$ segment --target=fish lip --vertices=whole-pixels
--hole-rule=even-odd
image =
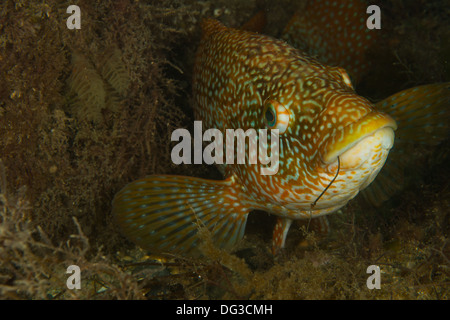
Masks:
[[[337,160],[337,157],[341,155],[354,146],[359,142],[367,137],[384,128],[388,127],[397,130],[397,123],[387,114],[375,111],[372,111],[357,121],[350,124],[340,130],[331,137],[328,140],[325,146],[325,151],[322,160],[326,165],[333,163]]]

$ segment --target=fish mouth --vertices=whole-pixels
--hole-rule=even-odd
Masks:
[[[393,140],[394,136],[393,131],[397,129],[396,122],[388,115],[380,112],[372,111],[357,121],[348,125],[336,133],[333,137],[329,138],[325,147],[324,157],[322,159],[324,163],[328,165],[337,161],[337,157],[342,155],[356,146],[362,141],[378,132],[379,135],[385,137],[382,146],[385,149],[390,149],[393,144]]]

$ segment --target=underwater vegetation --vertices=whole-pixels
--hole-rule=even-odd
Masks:
[[[231,253],[214,247],[206,230],[201,229],[203,259],[152,255],[129,242],[120,234],[111,217],[111,202],[115,194],[130,181],[155,173],[217,178],[218,171],[210,166],[175,166],[170,159],[170,134],[176,128],[190,128],[193,121],[190,86],[195,52],[200,38],[200,20],[205,17],[214,17],[228,26],[239,27],[263,7],[269,12],[265,33],[278,37],[292,13],[308,1],[179,0],[175,1],[73,1],[83,12],[81,30],[67,30],[66,1],[3,1],[0,5],[0,299],[366,299],[449,299],[450,279],[449,213],[450,209],[450,144],[448,139],[436,146],[427,144],[414,146],[407,153],[421,155],[405,170],[403,190],[379,207],[370,206],[360,197],[329,218],[331,234],[324,237],[306,222],[293,225],[284,251],[276,258],[270,254],[270,238],[275,219],[261,212],[250,213],[244,239]],[[450,81],[449,10],[444,1],[378,1],[383,13],[383,46],[373,56],[371,76],[362,80],[356,90],[375,101],[406,88],[422,84]],[[82,290],[68,290],[66,267],[76,264],[82,271]],[[382,269],[381,290],[368,290],[366,268],[374,263]]]
[[[110,254],[115,246],[123,241],[114,229],[109,212],[112,196],[123,183],[153,170],[166,170],[170,154],[166,152],[166,143],[172,128],[182,126],[183,116],[172,101],[177,91],[177,83],[164,75],[171,43],[187,32],[181,25],[194,23],[195,11],[187,10],[187,5],[170,3],[159,4],[147,3],[134,4],[130,1],[91,2],[87,1],[76,2],[85,12],[81,33],[66,28],[66,3],[62,1],[41,2],[37,1],[3,1],[1,5],[0,67],[1,71],[0,126],[0,158],[2,162],[2,175],[8,186],[1,189],[2,232],[0,236],[1,249],[0,258],[0,295],[4,298],[51,298],[45,285],[36,290],[33,284],[18,285],[23,280],[40,283],[42,276],[53,279],[51,269],[62,270],[74,262],[59,256],[50,257],[51,250],[35,253],[33,244],[28,242],[29,238],[18,238],[21,229],[36,241],[43,241],[41,234],[46,236],[55,249],[69,241],[71,250],[76,250],[76,243],[69,236],[78,233],[74,217],[89,241],[89,249],[84,252],[91,258],[96,256],[100,247]],[[9,244],[22,241],[37,255],[29,256],[24,251],[14,251]],[[41,269],[31,270],[29,274],[15,272],[23,266],[37,267],[32,261],[50,270],[43,275]],[[98,236],[104,237],[102,241],[92,240]],[[130,24],[126,16],[136,21]]]

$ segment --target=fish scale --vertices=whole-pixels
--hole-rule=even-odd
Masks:
[[[201,253],[199,231],[202,227],[208,230],[216,246],[231,249],[244,235],[248,213],[256,208],[278,216],[273,235],[273,252],[277,253],[284,245],[289,228],[293,220],[322,217],[339,209],[373,181],[383,166],[393,144],[396,118],[403,127],[398,128],[404,138],[422,140],[431,135],[436,142],[448,136],[448,122],[450,98],[449,84],[436,84],[410,89],[388,98],[375,106],[355,92],[347,72],[339,64],[328,66],[281,40],[253,32],[226,27],[216,20],[206,19],[203,23],[203,36],[197,52],[193,75],[194,114],[197,120],[202,120],[202,129],[216,128],[224,133],[226,129],[279,129],[279,171],[273,175],[260,175],[260,164],[250,164],[248,142],[245,147],[245,164],[220,164],[225,180],[214,180],[168,175],[152,175],[131,183],[118,192],[113,201],[113,216],[125,235],[149,251],[185,254]],[[357,1],[345,1],[347,10],[355,10]],[[378,192],[367,193],[367,198],[378,199]],[[295,30],[293,21],[288,28],[291,32]],[[421,128],[427,128],[420,135],[416,132]],[[327,227],[326,221],[321,221],[320,226]],[[384,175],[380,181],[389,183]],[[380,185],[376,184],[374,190],[380,190]],[[332,5],[342,11],[344,7]],[[270,138],[266,147],[270,149]],[[394,172],[388,168],[387,173]]]

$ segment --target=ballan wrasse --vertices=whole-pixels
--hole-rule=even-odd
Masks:
[[[412,139],[424,139],[429,133],[418,135],[417,130],[442,122],[443,116],[449,117],[440,110],[449,108],[450,84],[431,85],[405,90],[375,105],[355,93],[349,76],[344,69],[326,65],[310,57],[281,40],[249,31],[228,28],[217,21],[208,19],[203,22],[203,35],[196,58],[193,81],[194,109],[197,120],[203,121],[203,129],[216,128],[223,132],[227,129],[279,129],[279,171],[273,175],[260,175],[260,164],[228,164],[219,166],[225,178],[219,181],[184,176],[154,175],[132,182],[123,188],[113,199],[113,215],[125,235],[142,247],[154,252],[183,254],[196,252],[200,243],[199,227],[208,228],[214,242],[220,248],[232,248],[243,236],[249,212],[255,209],[264,210],[278,217],[273,236],[273,253],[283,247],[292,220],[317,218],[338,210],[373,181],[383,166],[394,141],[394,131],[399,123],[399,131],[406,138],[412,133]]]

